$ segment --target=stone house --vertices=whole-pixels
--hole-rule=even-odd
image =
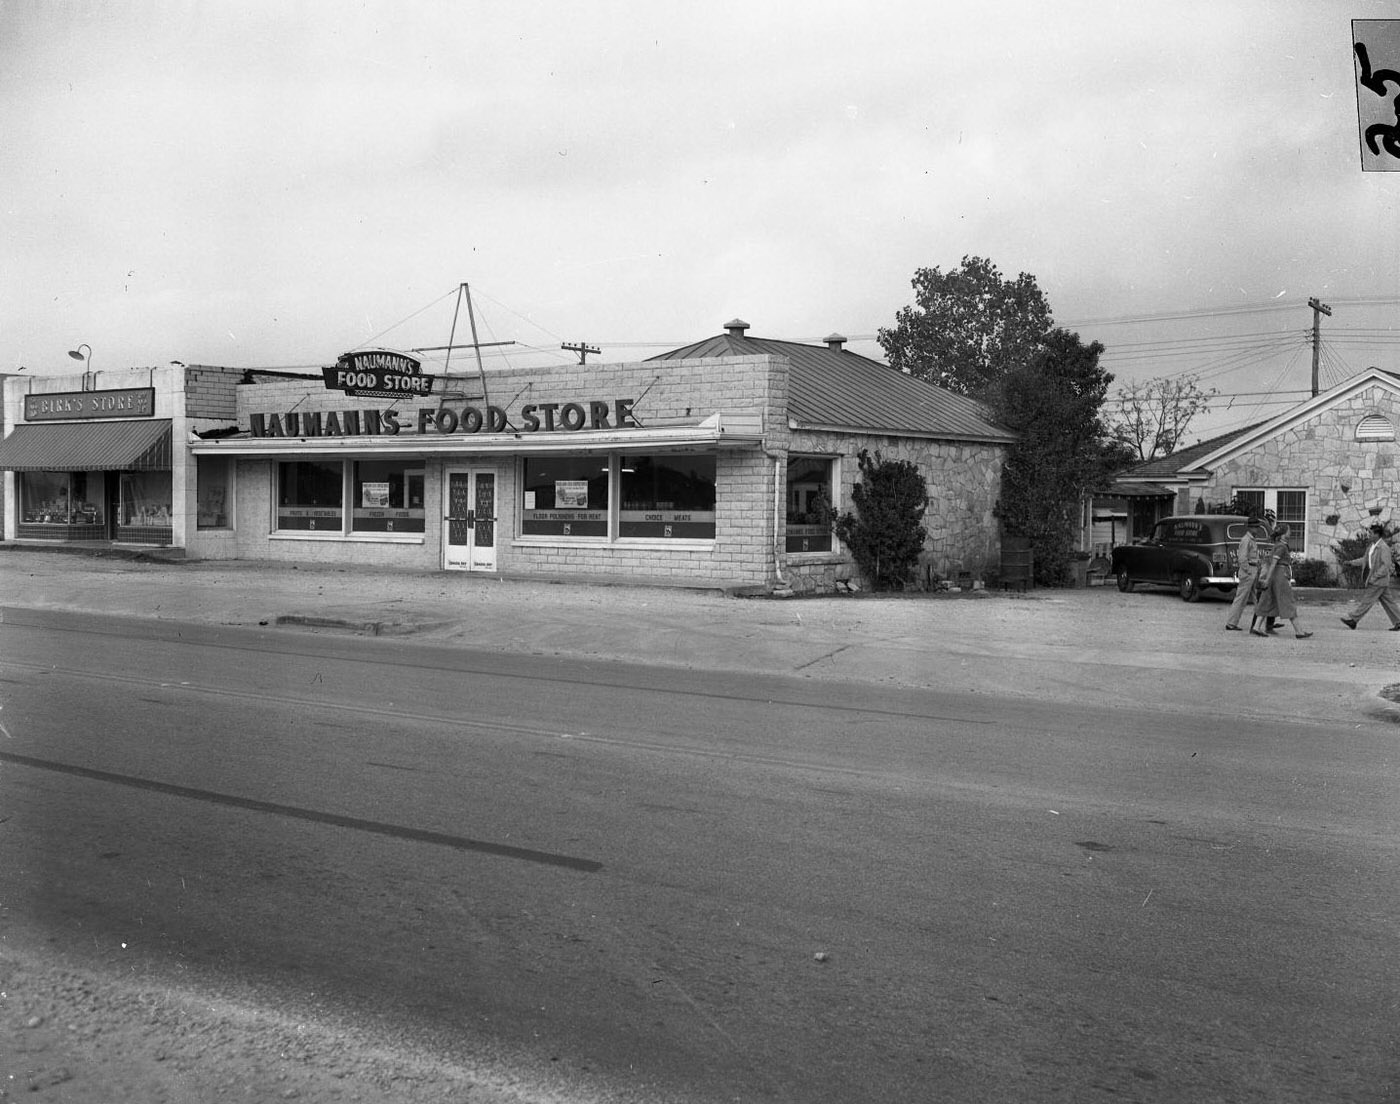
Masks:
[[[1116,496],[1127,522],[1121,543],[1144,535],[1156,517],[1195,512],[1201,506],[1239,499],[1261,511],[1269,511],[1291,528],[1293,548],[1304,557],[1337,565],[1332,542],[1360,531],[1373,520],[1400,521],[1396,431],[1400,424],[1400,375],[1372,367],[1272,418],[1194,445],[1122,472],[1113,488],[1093,500],[1090,511],[1095,519],[1106,515]]]

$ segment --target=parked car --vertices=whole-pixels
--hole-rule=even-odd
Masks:
[[[1249,520],[1244,515],[1196,514],[1161,519],[1155,524],[1151,537],[1112,549],[1111,566],[1121,592],[1130,592],[1140,584],[1174,587],[1186,602],[1196,602],[1207,588],[1230,594],[1236,586],[1237,546]],[[1254,527],[1255,535],[1268,550],[1269,527],[1261,522]]]

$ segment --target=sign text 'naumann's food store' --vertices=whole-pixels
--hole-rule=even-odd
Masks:
[[[336,411],[300,411],[250,414],[250,435],[255,438],[276,437],[328,437],[394,435],[407,431],[428,434],[579,431],[638,427],[632,411],[634,399],[604,401],[532,403],[521,406],[517,418],[511,419],[501,407],[421,407],[412,413],[392,408]]]

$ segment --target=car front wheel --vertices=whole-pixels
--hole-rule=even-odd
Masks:
[[[1194,577],[1188,576],[1184,576],[1180,582],[1180,594],[1183,600],[1187,602],[1195,602],[1199,600],[1201,596],[1201,589],[1198,582]]]
[[[1125,593],[1131,592],[1134,588],[1134,581],[1131,579],[1126,570],[1119,570],[1116,577],[1118,591]]]

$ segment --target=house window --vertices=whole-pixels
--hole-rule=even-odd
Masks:
[[[231,524],[230,507],[231,489],[231,458],[224,456],[198,456],[196,462],[197,529],[229,528]]]
[[[1236,498],[1253,512],[1262,516],[1271,512],[1278,524],[1288,524],[1290,531],[1289,545],[1296,550],[1303,547],[1307,515],[1307,491],[1303,489],[1237,489],[1234,493]]]
[[[1355,440],[1360,441],[1377,441],[1386,442],[1395,440],[1395,430],[1389,419],[1382,415],[1373,414],[1365,417],[1358,423],[1355,432]]]
[[[829,512],[835,502],[835,459],[821,457],[793,456],[788,460],[786,483],[786,549],[787,553],[830,552],[832,548],[832,530]]]
[[[619,464],[619,538],[714,540],[715,535],[716,474],[717,456],[712,453],[623,455]]]
[[[608,537],[609,493],[609,456],[596,454],[548,455],[523,460],[521,533],[526,536],[577,537]]]

